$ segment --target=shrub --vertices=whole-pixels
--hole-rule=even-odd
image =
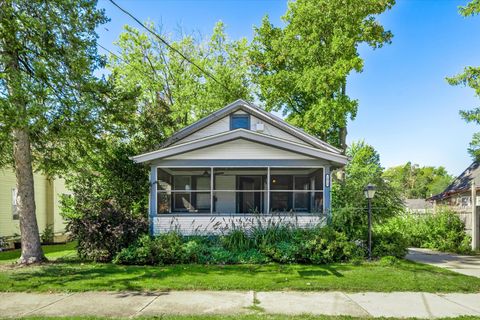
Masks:
[[[81,206],[77,205],[74,214],[68,215],[67,230],[71,233],[71,237],[78,242],[77,249],[80,258],[90,260],[105,262],[109,261],[121,250],[137,240],[139,236],[147,231],[147,220],[141,216],[135,216],[120,209],[110,202],[105,202],[101,204],[92,207],[86,206],[82,207],[80,213],[78,211]],[[70,201],[76,201],[72,197]]]
[[[257,249],[251,249],[249,250],[244,252],[240,252],[237,256],[237,263],[254,264],[262,264],[266,263],[271,262],[271,259],[264,254],[264,253]]]
[[[52,225],[47,225],[41,235],[41,242],[44,244],[50,244],[54,242],[54,231]]]
[[[307,236],[305,240],[303,257],[311,263],[320,264],[347,261],[354,258],[363,256],[364,254],[362,249],[353,242],[348,240],[347,236],[344,233],[336,231],[330,227],[324,227],[322,228],[315,228],[308,231]]]
[[[79,166],[65,177],[68,189],[72,192],[72,195],[62,197],[62,214],[67,222],[67,230],[78,243],[78,254],[81,258],[100,261],[109,261],[121,250],[134,242],[148,230],[147,220],[149,187],[148,172],[148,167],[136,164],[128,157],[138,153],[138,145],[127,145],[115,139],[108,139],[103,146],[98,146],[99,152],[90,154],[79,162]]]
[[[378,228],[374,231],[372,239],[372,256],[377,258],[382,257],[390,256],[398,258],[402,258],[406,255],[408,247],[408,243],[406,239],[401,232]]]
[[[266,244],[261,247],[261,251],[264,255],[272,260],[272,261],[282,263],[290,263],[299,262],[300,248],[296,243],[292,242],[283,241],[273,244]]]
[[[132,245],[121,250],[116,256],[114,260],[115,263],[126,264],[154,265],[161,264],[172,264],[190,262],[185,260],[187,256],[185,253],[187,249],[190,256],[194,246],[191,242],[187,247],[183,241],[181,235],[175,232],[170,232],[156,237],[152,237],[145,235]]]
[[[416,215],[408,214],[404,214],[394,217],[381,227],[385,230],[395,230],[402,234],[407,242],[407,246],[435,249],[442,251],[461,253],[466,253],[470,252],[470,238],[466,233],[464,229],[464,224],[458,216],[453,212],[449,210],[444,209],[435,214]]]
[[[287,263],[313,263],[318,264],[348,261],[352,259],[358,260],[364,256],[363,249],[347,238],[345,234],[334,230],[330,227],[319,227],[311,229],[302,229],[291,226],[272,226],[261,228],[255,228],[248,230],[237,229],[228,234],[218,237],[184,237],[174,231],[155,237],[144,236],[128,247],[123,249],[116,255],[114,262],[121,264],[164,264],[187,263],[218,264],[253,263],[266,263],[270,262]]]
[[[221,243],[224,248],[231,251],[236,252],[242,252],[248,250],[252,247],[252,242],[244,230],[236,229],[223,236],[220,237]]]

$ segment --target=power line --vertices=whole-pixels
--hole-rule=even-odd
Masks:
[[[141,26],[146,30],[153,35],[158,39],[165,45],[170,49],[179,55],[185,60],[189,63],[194,66],[204,74],[213,80],[224,88],[231,93],[232,93],[230,89],[222,83],[215,78],[212,74],[205,70],[186,56],[183,53],[172,46],[158,34],[146,26],[138,19],[129,12],[120,6],[114,1],[110,0],[111,3],[124,13],[130,17]]]

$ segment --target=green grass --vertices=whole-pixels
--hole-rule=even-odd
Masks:
[[[46,245],[42,246],[44,252],[46,257],[50,260],[55,260],[59,258],[72,258],[76,257],[76,252],[75,248],[76,244],[75,242],[71,242],[64,244]],[[15,250],[11,250],[0,252],[0,264],[11,263],[15,262],[19,258],[21,253],[20,248]]]
[[[230,265],[226,266],[212,265],[137,266],[123,266],[111,264],[82,263],[74,262],[59,262],[27,267],[11,267],[4,265],[0,274],[0,291],[60,292],[66,291],[149,290],[253,290],[257,291],[296,290],[310,291],[319,290],[336,290],[350,292],[373,291],[381,292],[402,291],[446,292],[480,292],[480,279],[459,274],[443,269],[402,260],[393,265],[384,265],[379,262],[365,263],[361,265],[345,264],[315,265]]]

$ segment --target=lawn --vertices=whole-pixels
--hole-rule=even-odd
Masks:
[[[71,242],[64,244],[46,245],[42,246],[44,252],[46,256],[50,260],[55,260],[59,258],[72,258],[76,257],[76,252],[75,248],[76,244],[75,242]],[[19,258],[21,253],[20,249],[15,250],[11,250],[0,252],[0,264],[11,263],[15,262]]]
[[[67,262],[54,262],[38,266],[22,267],[13,267],[4,264],[0,276],[0,291],[20,291],[43,292],[78,291],[135,290],[251,290],[262,291],[285,290],[336,290],[350,292],[373,291],[383,292],[398,291],[453,292],[480,292],[480,279],[458,274],[447,270],[406,261],[400,261],[394,265],[384,265],[379,262],[365,263],[361,265],[345,264],[315,265],[280,265],[276,264],[260,265],[185,265],[163,266],[123,266],[110,264]]]
[[[281,265],[277,264],[257,265],[189,265],[159,266],[129,266],[75,261],[75,243],[71,243],[64,245],[44,246],[44,251],[51,262],[41,265],[25,267],[18,267],[11,264],[19,257],[19,251],[0,252],[0,291],[24,291],[37,292],[133,290],[252,290],[259,291],[292,290],[312,291],[319,290],[355,292],[368,291],[387,292],[398,291],[451,292],[480,292],[480,279],[459,274],[440,268],[401,260],[392,265],[380,262],[364,263],[360,265],[341,263],[325,265]]]

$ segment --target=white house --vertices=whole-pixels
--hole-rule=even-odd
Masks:
[[[151,233],[156,234],[175,228],[186,234],[209,232],[222,229],[234,223],[245,225],[268,217],[269,221],[283,219],[302,225],[324,222],[329,216],[330,204],[331,171],[346,165],[347,159],[340,150],[310,135],[275,116],[243,100],[238,100],[231,104],[179,131],[166,141],[160,149],[133,157],[134,162],[147,164],[151,167],[150,218]]]

